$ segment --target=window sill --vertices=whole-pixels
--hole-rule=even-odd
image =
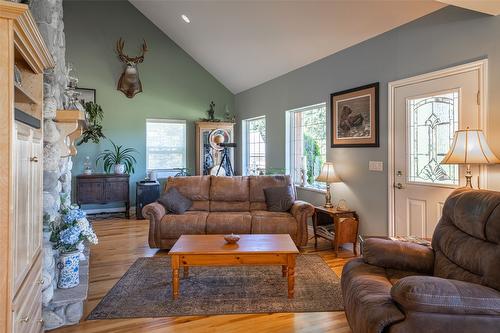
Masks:
[[[306,187],[299,185],[295,185],[295,187],[301,190],[303,190],[313,192],[324,194],[326,194],[326,189],[320,189],[312,187]]]

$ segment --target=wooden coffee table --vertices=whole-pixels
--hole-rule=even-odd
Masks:
[[[282,276],[288,278],[288,298],[293,298],[294,292],[295,259],[299,252],[291,238],[288,234],[252,234],[250,235],[242,235],[237,244],[227,244],[222,235],[182,235],[170,250],[172,273],[173,298],[176,299],[179,295],[179,269],[183,266],[184,273],[184,277],[188,277],[188,270],[190,266],[229,266],[252,265],[282,265]]]

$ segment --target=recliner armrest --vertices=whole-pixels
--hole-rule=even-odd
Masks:
[[[148,218],[152,218],[152,217],[159,221],[167,213],[165,207],[159,203],[157,202],[153,202],[143,207],[142,212],[143,216],[147,216]]]
[[[400,279],[391,289],[391,295],[394,301],[398,303],[404,310],[420,312],[472,315],[500,315],[500,292],[494,289],[481,285],[468,282],[429,276],[411,276]]]
[[[407,271],[411,271],[428,274],[432,274],[434,263],[434,251],[430,248],[421,245],[405,242],[395,241],[377,238],[367,238],[363,244],[363,257],[365,262],[369,264],[381,267]]]
[[[295,217],[296,217],[301,214],[304,214],[309,217],[313,215],[314,211],[314,206],[307,202],[299,200],[295,200],[290,210],[290,213]]]
[[[148,241],[150,248],[159,248],[161,245],[160,238],[161,240],[161,232],[160,225],[162,217],[167,214],[167,212],[164,206],[157,202],[153,202],[143,207],[142,212],[143,216],[147,217],[149,219],[150,223]]]
[[[292,206],[290,212],[294,217],[297,221],[298,224],[297,229],[297,245],[302,246],[307,245],[308,239],[308,233],[307,220],[314,212],[314,206],[304,201],[296,200]]]

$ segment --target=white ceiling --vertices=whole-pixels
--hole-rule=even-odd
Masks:
[[[452,5],[476,11],[481,12],[495,16],[500,14],[500,0],[438,0],[441,2]]]
[[[132,4],[230,90],[234,93],[238,93],[375,36],[444,7],[442,3],[427,0],[385,1],[368,0],[344,1],[202,1],[198,0],[184,1],[130,0]],[[187,15],[192,23],[186,24],[181,18],[182,13]]]

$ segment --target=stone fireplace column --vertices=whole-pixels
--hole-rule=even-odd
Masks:
[[[55,119],[57,110],[64,108],[64,92],[67,85],[67,77],[65,55],[65,40],[63,16],[63,0],[30,0],[30,9],[48,48],[56,64],[55,68],[47,71],[44,76],[44,107],[43,112],[44,124],[44,158],[43,193],[44,228],[47,221],[56,221],[60,220],[59,210],[61,206],[61,200],[66,204],[71,204],[71,174],[72,164],[71,157],[61,157],[62,153],[57,142],[62,138]],[[44,289],[42,293],[43,309],[43,318],[45,322],[45,329],[52,329],[64,325],[77,323],[82,316],[83,306],[83,301],[80,299],[73,301],[62,302],[58,300],[54,305],[54,291],[56,291],[57,281],[56,254],[50,242],[48,233],[44,231],[43,252],[43,266],[42,277],[44,281]]]

